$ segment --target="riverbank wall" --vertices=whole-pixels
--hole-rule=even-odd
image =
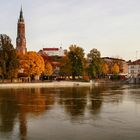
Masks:
[[[59,82],[55,81],[53,82],[45,82],[31,83],[2,83],[0,84],[0,88],[31,88],[29,87],[34,88],[43,87],[47,88],[51,87],[49,88],[54,87],[54,88],[57,87],[70,87],[79,86],[86,87],[91,86],[96,83],[86,82],[74,82],[60,81]]]
[[[117,81],[101,80],[92,80],[88,82],[71,81],[59,81],[45,82],[41,82],[25,83],[0,83],[0,88],[5,88],[3,89],[10,88],[37,88],[41,87],[48,88],[52,88],[67,87],[90,87],[107,84],[122,84],[122,82],[121,81]]]

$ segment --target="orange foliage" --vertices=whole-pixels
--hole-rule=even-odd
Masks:
[[[108,74],[109,70],[109,68],[107,64],[105,63],[103,63],[102,66],[102,73],[104,74]]]
[[[45,66],[43,58],[38,54],[35,52],[29,52],[25,54],[26,55],[21,56],[20,61],[20,68],[23,69],[24,73],[28,75],[28,76],[33,75],[40,75],[44,70]]]
[[[115,63],[113,67],[112,68],[112,73],[114,74],[118,74],[119,72],[119,66]]]
[[[46,60],[45,65],[45,69],[44,73],[49,76],[51,76],[53,73],[53,69],[52,65],[48,62]]]

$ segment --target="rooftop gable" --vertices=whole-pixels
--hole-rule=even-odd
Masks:
[[[137,60],[132,62],[128,65],[140,65],[140,59]]]
[[[43,51],[59,51],[59,48],[43,48]]]

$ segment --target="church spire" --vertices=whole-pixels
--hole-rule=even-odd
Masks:
[[[19,54],[25,54],[27,51],[26,44],[25,29],[25,25],[23,15],[22,7],[21,6],[20,15],[18,21],[17,28],[17,32],[16,45],[16,49]]]
[[[21,5],[20,15],[19,18],[19,22],[24,22],[23,14],[22,7]]]

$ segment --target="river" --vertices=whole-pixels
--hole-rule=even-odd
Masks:
[[[140,85],[115,85],[103,85],[92,87],[86,87],[56,88],[22,88],[0,89],[0,140],[140,140]]]

